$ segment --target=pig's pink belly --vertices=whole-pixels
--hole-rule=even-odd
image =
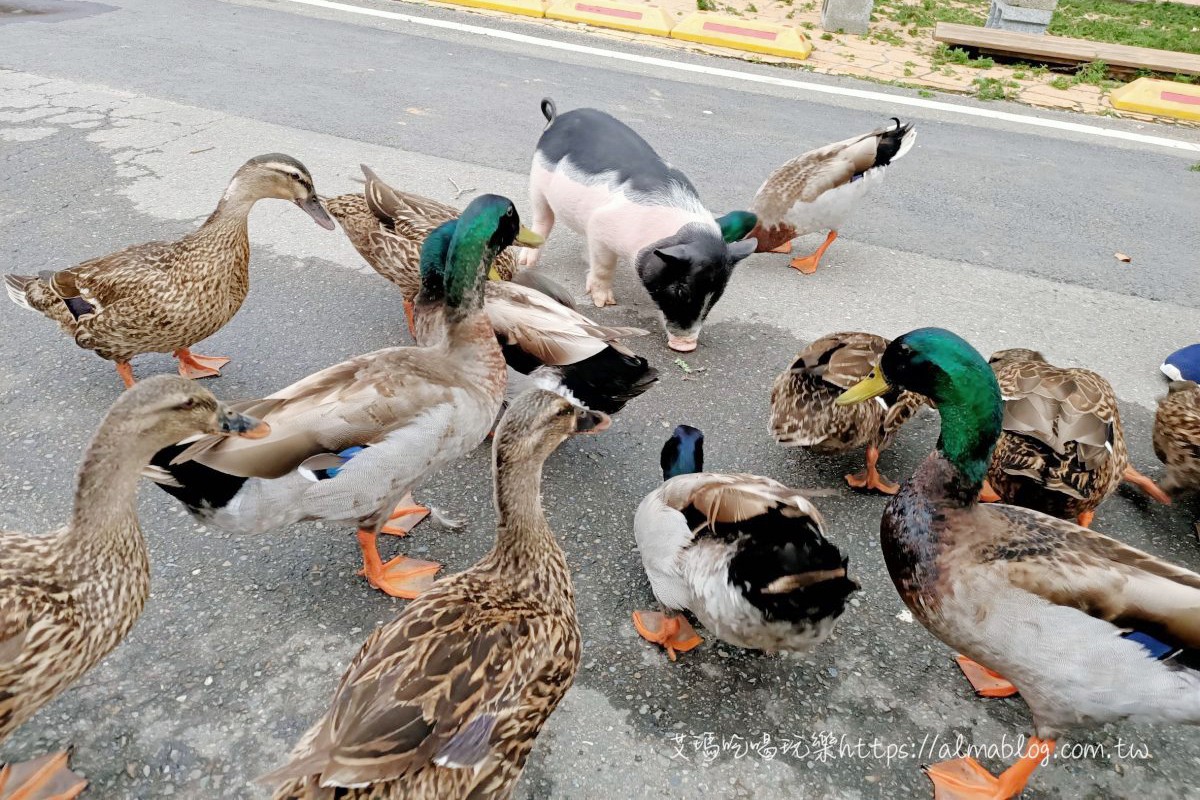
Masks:
[[[597,241],[632,263],[639,251],[648,245],[674,235],[685,223],[697,220],[696,216],[672,207],[640,205],[632,202],[621,194],[614,194],[608,187],[583,184],[557,172],[551,172],[539,166],[533,169],[533,182],[547,200],[555,215],[556,222],[564,224],[591,241]]]

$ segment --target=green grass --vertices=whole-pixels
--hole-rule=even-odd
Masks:
[[[932,91],[924,89],[920,89],[918,92],[918,96],[925,98],[931,98],[935,96],[935,93]]]
[[[1015,97],[1016,90],[1019,90],[1020,86],[1016,81],[985,77],[973,79],[974,95],[980,100],[1007,100]]]
[[[1050,34],[1097,41],[1200,54],[1200,8],[1173,3],[1156,3],[1146,2],[1130,3],[1119,0],[1060,0],[1048,30]]]
[[[696,0],[696,6],[698,11],[716,11],[716,3],[712,0]]]
[[[895,46],[904,46],[904,41],[893,31],[886,28],[880,28],[870,32],[870,38],[874,40]]]
[[[1189,167],[1189,171],[1200,173],[1200,162],[1197,162]]]
[[[989,5],[987,1],[973,0],[957,5],[951,5],[943,0],[923,0],[917,5],[904,5],[895,0],[879,0],[874,7],[881,16],[908,28],[910,35],[915,35],[917,29],[931,28],[939,21],[975,25],[982,25],[986,19]]]
[[[1200,54],[1200,8],[1168,2],[1126,2],[1122,0],[1060,0],[1048,30],[1050,34],[1097,41]],[[880,17],[887,18],[910,30],[932,28],[938,21],[982,26],[987,16],[990,0],[960,0],[954,4],[941,0],[922,0],[914,5],[903,4],[898,0],[877,0],[875,10]]]
[[[932,56],[932,66],[940,66],[944,64],[950,64],[982,69],[987,69],[992,67],[996,64],[991,57],[972,58],[966,50],[954,47],[949,47],[943,43],[938,43]]]
[[[1066,90],[1076,85],[1085,84],[1096,86],[1103,90],[1107,90],[1120,85],[1119,81],[1112,80],[1108,76],[1108,67],[1102,59],[1079,66],[1073,75],[1058,75],[1049,82],[1050,87],[1060,90]]]

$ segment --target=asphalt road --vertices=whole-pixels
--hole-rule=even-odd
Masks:
[[[625,410],[605,435],[571,442],[547,464],[546,508],[573,565],[585,646],[578,681],[538,742],[518,797],[902,798],[932,795],[919,769],[935,740],[997,747],[1030,730],[1021,700],[976,701],[943,645],[901,615],[875,541],[882,498],[850,493],[839,480],[859,459],[821,459],[775,447],[766,429],[768,385],[803,343],[831,330],[860,329],[891,335],[928,323],[954,328],[981,348],[1036,346],[1057,362],[1099,369],[1117,388],[1135,464],[1157,475],[1149,439],[1162,355],[1195,339],[1200,315],[1197,154],[868,99],[807,92],[279,2],[113,0],[102,3],[39,3],[72,14],[0,15],[0,239],[5,271],[27,272],[69,265],[137,241],[180,236],[208,215],[236,166],[258,152],[285,151],[307,163],[323,195],[353,190],[361,161],[397,185],[451,202],[458,187],[509,194],[524,209],[526,168],[542,123],[536,101],[550,94],[562,109],[588,104],[618,113],[690,175],[714,210],[744,205],[770,168],[807,148],[868,130],[894,114],[916,120],[919,143],[838,239],[815,277],[796,275],[781,256],[757,255],[740,268],[683,373],[665,347],[650,302],[626,270],[615,285],[620,303],[596,318],[657,331],[634,345],[663,372],[660,384]],[[127,642],[4,744],[3,758],[22,758],[72,742],[95,797],[263,797],[252,778],[279,764],[301,731],[322,711],[347,661],[370,631],[402,608],[355,577],[357,549],[348,529],[307,524],[252,539],[197,526],[165,495],[147,486],[140,504],[154,569],[152,599]],[[759,472],[799,486],[837,489],[818,503],[863,588],[831,641],[806,658],[765,657],[710,643],[673,664],[635,636],[628,612],[652,601],[629,530],[634,505],[657,481],[657,450],[680,421],[707,431],[710,468]],[[252,214],[253,289],[240,314],[198,351],[234,356],[223,377],[206,383],[226,400],[263,395],[347,356],[406,341],[397,293],[365,267],[341,234],[322,232],[294,207],[265,201]],[[0,527],[48,530],[67,518],[79,451],[121,386],[109,364],[77,349],[47,321],[7,304],[0,306]],[[1081,736],[1092,751],[1037,772],[1028,798],[1187,797],[1200,765],[1197,731],[1117,726]],[[464,569],[489,548],[494,528],[487,452],[482,448],[462,465],[430,480],[417,495],[469,521],[461,532],[424,524],[398,550]],[[1124,489],[1098,511],[1096,528],[1198,570],[1194,501],[1163,509]],[[379,3],[365,5],[638,54],[852,88],[905,92],[421,6]],[[931,411],[911,425],[882,462],[891,477],[905,477],[934,444],[937,421]],[[543,266],[582,296],[582,241],[562,229],[550,241]],[[1045,117],[1198,142],[1191,130],[1042,113]],[[735,736],[758,742],[767,733],[779,750],[741,753]],[[167,356],[135,361],[140,376],[174,368]]]

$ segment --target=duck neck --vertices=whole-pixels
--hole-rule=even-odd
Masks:
[[[67,573],[77,576],[73,594],[94,623],[96,630],[119,639],[134,621],[149,592],[149,558],[145,541],[139,527],[136,506],[139,474],[153,454],[135,444],[143,440],[138,433],[110,420],[105,422],[85,453],[79,472],[72,519],[59,542],[59,556]]]
[[[466,370],[477,377],[477,386],[488,390],[503,393],[507,376],[506,363],[487,314],[480,309],[466,315],[451,315],[448,308],[445,323],[445,335],[439,344],[451,351],[469,352],[469,357],[460,360]]]
[[[248,222],[248,217],[255,203],[261,198],[245,178],[235,174],[218,204],[202,227],[209,228],[215,226],[239,228],[246,229]]]
[[[536,579],[548,571],[567,572],[565,557],[546,520],[542,504],[542,476],[543,458],[511,456],[498,446],[494,456],[495,495],[498,518],[496,543],[493,552],[493,557],[501,568],[530,579]]]
[[[991,370],[984,365],[984,369],[973,375],[958,380],[951,391],[936,404],[942,421],[937,451],[952,469],[947,481],[948,498],[959,498],[964,504],[975,502],[986,475],[992,452],[1002,430],[1003,407],[998,385]]]

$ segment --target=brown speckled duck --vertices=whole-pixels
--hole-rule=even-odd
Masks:
[[[488,434],[503,402],[507,375],[502,354],[483,309],[483,286],[490,263],[498,252],[518,240],[536,247],[542,240],[523,228],[510,199],[482,194],[467,207],[458,221],[429,236],[423,246],[429,258],[446,263],[443,280],[423,286],[419,303],[442,307],[443,335],[428,346],[386,348],[351,358],[308,376],[268,396],[237,406],[268,421],[275,433],[259,442],[243,443],[205,437],[181,441],[155,455],[147,474],[202,520],[229,531],[256,535],[307,519],[355,524],[366,578],[376,589],[410,600],[429,586],[440,564],[402,556],[383,562],[376,543],[379,533],[402,535],[429,510],[412,504],[409,493],[422,479],[474,450]]]
[[[363,194],[347,194],[325,199],[324,203],[330,214],[340,223],[354,247],[373,269],[401,289],[410,329],[414,334],[413,305],[421,284],[420,267],[421,246],[427,236],[444,223],[457,218],[460,213],[458,209],[431,199],[398,190],[385,183],[366,165],[360,165],[365,177],[365,185]],[[507,280],[512,278],[516,265],[515,252],[510,248],[496,256],[488,278]]]
[[[580,657],[580,637],[569,567],[541,508],[542,463],[569,435],[607,428],[607,416],[579,408],[553,392],[532,390],[519,396],[499,423],[493,446],[495,501],[499,518],[494,549],[469,570],[436,582],[393,621],[373,632],[344,675],[327,713],[299,742],[288,764],[262,780],[277,784],[275,800],[392,800],[503,799],[512,795],[536,736],[573,681]]]
[[[752,208],[758,223],[749,235],[758,240],[757,252],[791,252],[793,238],[814,232],[828,230],[827,238],[813,254],[792,259],[791,266],[804,274],[814,273],[822,256],[835,239],[842,223],[876,184],[881,182],[888,165],[904,156],[915,143],[916,132],[912,125],[894,119],[895,125],[883,127],[869,133],[809,151],[782,165],[769,176],[757,193]]]
[[[254,157],[237,170],[219,204],[200,228],[175,242],[147,242],[59,271],[44,271],[37,276],[5,275],[9,299],[54,321],[83,348],[113,362],[126,387],[135,383],[130,361],[136,355],[154,352],[172,353],[179,361],[179,373],[188,378],[216,376],[229,359],[196,355],[189,348],[220,330],[237,313],[249,290],[249,262],[248,215],[258,199],[275,198],[293,201],[325,229],[335,227],[318,200],[309,172],[297,159],[275,153]]]
[[[148,555],[138,521],[136,503],[139,473],[158,449],[185,436],[201,433],[259,436],[267,432],[257,420],[227,410],[207,391],[177,376],[157,376],[121,395],[104,419],[87,450],[79,472],[72,518],[65,527],[38,537],[14,531],[0,531],[0,742],[109,653],[125,636],[139,616],[148,594],[150,577]],[[75,797],[87,783],[66,768],[66,752],[0,770],[0,797]]]
[[[1091,524],[1095,508],[1115,490],[1122,480],[1130,481],[1159,502],[1170,503],[1169,498],[1149,479],[1130,465],[1115,393],[1108,381],[1093,371],[1080,368],[1062,368],[1048,363],[1040,353],[1026,349],[1008,349],[993,354],[990,361],[998,380],[1005,405],[1003,429],[988,471],[985,499],[997,496],[1004,502],[1028,507],[1062,518],[1072,518],[1085,527]]]
[[[777,441],[783,445],[804,447],[818,454],[842,453],[860,447],[866,447],[866,470],[846,477],[847,484],[855,488],[872,489],[894,495],[898,487],[885,479],[876,469],[880,452],[890,446],[901,426],[917,412],[926,401],[910,392],[893,392],[870,403],[846,407],[836,405],[835,400],[840,393],[868,375],[888,344],[888,340],[873,334],[861,332],[843,332],[822,337],[798,353],[792,365],[775,379],[771,394],[771,430]]]
[[[1162,484],[1163,489],[1171,493],[1180,493],[1188,491],[1200,491],[1200,385],[1191,381],[1173,381],[1170,385],[1168,395],[1159,401],[1153,429],[1153,442],[1156,455],[1166,466],[1166,474]]]
[[[1036,768],[1054,753],[1055,740],[1072,731],[1120,721],[1200,725],[1200,575],[1079,525],[1019,506],[977,502],[1006,411],[995,375],[974,347],[947,330],[928,328],[905,333],[890,344],[871,376],[845,392],[838,403],[860,403],[897,388],[924,394],[940,409],[941,433],[937,447],[886,505],[880,525],[880,540],[887,569],[903,601],[918,621],[942,642],[1010,679],[1018,687],[1032,715],[1034,732],[1023,755],[1000,775],[993,775],[972,757],[959,758],[927,767],[938,800],[1005,800],[1020,794]]]

